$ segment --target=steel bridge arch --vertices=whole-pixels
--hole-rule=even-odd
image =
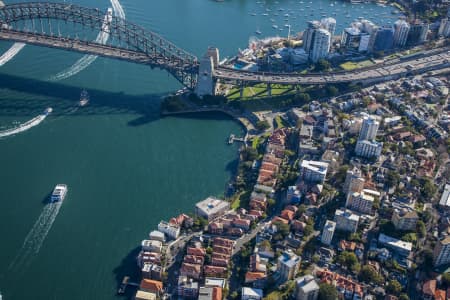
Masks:
[[[197,85],[198,61],[197,57],[178,47],[172,43],[153,32],[131,22],[112,15],[108,32],[110,36],[125,43],[128,48],[118,47],[114,47],[128,51],[130,47],[135,51],[148,57],[148,65],[166,70],[184,85],[192,89]],[[49,19],[80,24],[85,27],[101,31],[104,20],[105,12],[95,8],[88,8],[73,4],[49,2],[27,2],[23,3],[8,4],[0,8],[0,30],[7,30],[26,33],[22,30],[16,30],[12,25],[18,22],[27,20],[40,21],[43,19]],[[89,44],[96,44],[96,41],[90,41]],[[97,44],[101,47],[105,45]],[[68,38],[67,40],[76,40]]]

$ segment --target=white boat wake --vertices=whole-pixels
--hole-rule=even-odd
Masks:
[[[19,270],[25,267],[30,263],[32,258],[38,254],[40,249],[54,222],[59,212],[62,202],[56,202],[52,203],[49,203],[44,207],[42,212],[38,218],[34,225],[26,237],[21,248],[13,261],[8,268],[11,270]]]
[[[16,127],[1,131],[0,132],[0,138],[9,136],[23,132],[30,129],[35,126],[39,125],[41,122],[45,120],[45,119],[52,110],[51,108],[47,108],[44,113],[26,122],[21,124]]]
[[[123,8],[118,0],[110,0],[111,3],[113,7],[114,13],[114,15],[122,19],[125,19],[125,13]]]
[[[77,74],[85,69],[96,60],[97,56],[95,55],[85,55],[77,61],[69,68],[57,74],[50,79],[52,81],[57,81],[61,80],[66,79]],[[109,27],[111,22],[111,18],[110,9],[108,9],[108,13],[105,16],[101,31],[98,34],[95,40],[96,43],[104,44],[108,41],[109,37]]]
[[[4,65],[11,60],[22,50],[25,45],[24,43],[14,43],[10,48],[10,49],[5,52],[1,57],[0,55],[0,66],[2,66]]]

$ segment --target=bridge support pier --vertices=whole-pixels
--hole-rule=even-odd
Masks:
[[[272,95],[272,88],[271,83],[267,83],[267,93],[270,98]]]
[[[206,95],[215,95],[215,82],[213,76],[215,67],[217,67],[219,63],[219,50],[213,47],[209,47],[207,52],[204,56],[200,61],[198,77],[198,81],[196,91],[197,96],[202,97]]]

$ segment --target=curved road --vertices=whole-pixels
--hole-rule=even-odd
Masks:
[[[304,75],[293,73],[260,73],[236,70],[224,67],[217,67],[214,72],[213,76],[218,79],[238,81],[252,83],[290,84],[316,84],[359,82],[392,80],[406,75],[410,72],[420,73],[432,70],[450,66],[450,48],[446,47],[441,49],[425,51],[409,58],[392,60],[366,68],[345,72],[340,72],[321,74],[304,74]]]

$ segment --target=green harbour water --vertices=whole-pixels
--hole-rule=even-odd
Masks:
[[[244,131],[237,122],[220,114],[160,118],[159,105],[161,97],[180,88],[179,84],[165,72],[130,63],[98,58],[88,67],[72,77],[56,82],[48,80],[84,55],[28,45],[0,69],[0,128],[4,129],[37,116],[47,107],[53,107],[53,113],[41,124],[23,133],[0,139],[0,292],[5,300],[43,300],[120,299],[115,292],[123,275],[134,273],[134,256],[141,240],[163,219],[167,219],[182,212],[192,212],[195,203],[210,195],[221,196],[237,165],[237,145],[226,145],[229,134],[242,135]],[[303,5],[296,1],[266,1],[228,0],[221,2],[206,0],[133,0],[122,0],[121,4],[127,19],[154,31],[195,55],[201,56],[209,45],[219,46],[222,57],[235,55],[238,48],[244,49],[257,28],[265,35],[286,35],[287,31],[278,32],[272,29],[269,17],[260,15],[268,8],[275,12],[280,7],[296,11],[299,15],[292,23],[292,30],[300,31],[309,19],[320,19],[325,12],[338,20],[337,33],[353,19],[344,16],[348,12],[353,18],[389,13],[391,9],[366,4],[356,6],[325,0]],[[35,224],[39,217],[46,214],[46,198],[57,183],[68,183],[69,191],[58,213],[42,217],[43,224]],[[79,0],[70,2],[105,10],[112,4],[107,0]],[[76,108],[82,88],[89,90],[91,101],[87,107]],[[316,8],[306,18],[299,8],[308,4]],[[12,46],[11,42],[0,42],[0,55]],[[283,13],[276,17],[281,28],[284,23]],[[333,16],[337,8],[340,15]]]

